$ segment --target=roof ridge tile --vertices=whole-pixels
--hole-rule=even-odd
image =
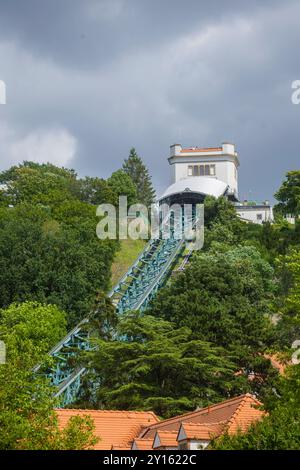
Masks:
[[[204,414],[205,412],[210,413],[215,410],[222,408],[228,407],[229,406],[235,402],[242,401],[249,395],[253,398],[251,394],[243,394],[236,397],[230,398],[224,401],[211,405],[209,405],[203,408],[172,417],[153,424],[147,427],[143,432],[147,432],[148,429],[154,429],[158,426],[182,420],[185,416],[189,416],[194,415],[197,413],[202,413]],[[138,437],[143,437],[143,433],[142,435]]]
[[[159,429],[155,432],[160,433],[173,434],[177,434],[177,431],[175,430],[165,431],[167,430],[159,430]]]
[[[125,414],[134,415],[138,414],[143,415],[141,414],[147,415],[151,415],[156,418],[159,419],[157,415],[152,411],[145,411],[125,410],[112,410],[92,409],[71,408],[54,408],[55,411],[59,411],[61,413],[66,411],[67,412],[73,412],[71,413],[78,412],[96,413],[111,414]]]
[[[255,404],[262,405],[254,396],[249,393],[246,393],[243,399],[231,417],[227,422],[227,432],[228,430],[229,432],[230,428],[237,419],[237,417],[241,411],[245,404],[247,402],[248,402],[250,398],[252,402],[253,401],[257,403]]]
[[[199,423],[191,422],[181,422],[181,425],[185,425],[202,426],[208,426],[206,427],[212,426],[225,424],[229,421],[223,420],[220,421],[212,422]]]
[[[247,398],[245,395],[245,398],[244,398],[236,409],[234,413],[232,414],[231,418],[228,419],[227,424],[227,428],[229,431],[229,428],[233,423],[236,419],[237,416],[241,409],[244,405],[245,402]]]

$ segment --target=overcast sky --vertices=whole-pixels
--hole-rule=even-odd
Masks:
[[[175,142],[187,146],[216,146],[225,141],[235,142],[240,156],[239,187],[240,199],[270,199],[288,170],[299,168],[300,105],[292,105],[292,80],[300,79],[300,0],[208,0],[0,0],[0,79],[5,81],[7,89],[7,105],[0,105],[0,170],[25,159],[45,161],[74,168],[82,175],[106,177],[119,167],[133,145],[150,168],[156,190],[161,191],[171,182],[167,158],[170,144]]]

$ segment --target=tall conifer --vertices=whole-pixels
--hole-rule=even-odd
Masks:
[[[130,153],[128,158],[124,160],[123,166],[123,170],[129,175],[130,175],[137,188],[138,202],[143,204],[149,207],[155,200],[155,191],[152,184],[151,177],[147,168],[137,153],[135,148],[131,148]]]

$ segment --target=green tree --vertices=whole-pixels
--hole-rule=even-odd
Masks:
[[[242,231],[245,225],[239,218],[233,205],[227,198],[222,196],[218,198],[214,198],[213,196],[206,196],[204,203],[205,208],[204,215],[205,221],[205,225],[207,228],[211,228],[212,224],[216,222],[220,222],[224,224],[232,227],[232,231],[236,227],[238,232]]]
[[[32,366],[36,364],[66,333],[66,314],[58,309],[55,305],[43,305],[36,302],[25,302],[21,304],[13,303],[8,308],[0,310],[0,339],[4,341],[6,346],[8,360],[24,355],[24,359],[30,356],[30,361]]]
[[[258,348],[267,343],[272,328],[268,316],[274,291],[273,270],[269,264],[261,258],[260,253],[253,247],[243,247],[239,246],[223,252],[219,251],[200,252],[195,254],[189,266],[168,285],[159,292],[150,309],[151,315],[160,316],[166,320],[174,322],[178,327],[187,326],[192,329],[196,338],[211,341],[225,347],[237,344]]]
[[[250,245],[255,246],[257,250],[259,250],[263,258],[269,262],[274,267],[276,264],[276,260],[278,256],[287,254],[291,247],[300,247],[300,224],[297,220],[295,224],[289,224],[284,218],[277,218],[276,224],[267,222],[261,225],[257,224],[244,224],[243,236],[240,242],[246,245]]]
[[[124,160],[123,166],[123,170],[131,177],[137,188],[137,199],[139,203],[143,204],[147,207],[154,203],[156,195],[152,183],[149,171],[145,165],[142,160],[138,155],[135,148],[131,148],[130,153],[128,158]]]
[[[225,436],[213,442],[212,448],[220,450],[300,450],[300,365],[296,365],[291,367],[287,377],[281,377],[276,394],[272,394],[266,404],[265,408],[268,414],[263,420],[251,426],[247,433],[239,433],[234,436]]]
[[[74,228],[78,228],[83,225],[88,226],[89,224],[91,232],[94,232],[96,223],[95,211],[95,207],[92,205],[75,199],[73,200],[68,200],[64,201],[59,205],[57,207],[53,207],[51,211],[51,216],[62,225]]]
[[[104,292],[99,292],[97,296],[91,313],[90,320],[87,325],[91,335],[96,334],[103,339],[110,340],[115,336],[115,328],[118,323],[118,316],[115,308],[110,298],[106,296]]]
[[[153,410],[160,415],[169,416],[217,401],[232,394],[239,393],[245,389],[246,383],[243,377],[235,376],[233,372],[235,367],[222,348],[213,345],[206,341],[193,339],[191,330],[187,328],[174,329],[173,324],[147,315],[143,316],[133,313],[122,318],[117,326],[115,338],[126,338],[126,340],[116,339],[110,341],[96,340],[97,350],[88,354],[89,367],[95,371],[93,376],[101,385],[98,389],[95,406],[100,408]]]
[[[75,171],[57,167],[51,164],[40,164],[26,161],[17,166],[14,166],[0,174],[0,182],[6,186],[5,194],[9,203],[16,204],[23,202],[37,203],[45,205],[56,204],[65,200],[76,197],[79,193],[79,187]]]
[[[290,347],[294,341],[300,338],[300,249],[291,249],[286,256],[280,256],[277,260],[277,273],[280,278],[282,287],[281,310],[278,323],[277,324],[277,331],[280,347]]]
[[[275,211],[279,214],[284,215],[290,214],[295,216],[299,216],[300,212],[300,170],[295,170],[293,171],[289,171],[286,175],[286,180],[282,184],[278,191],[274,195],[279,202],[275,207]]]
[[[98,205],[104,203],[108,203],[115,204],[116,196],[113,190],[108,183],[108,182],[101,178],[95,177],[86,177],[83,179],[79,180],[80,188],[80,199],[84,202],[95,205]]]
[[[78,181],[75,171],[57,167],[51,164],[40,164],[32,162],[24,162],[18,166],[14,166],[0,174],[0,181],[4,186],[1,192],[0,217],[0,279],[2,283],[0,289],[0,307],[5,307],[16,301],[32,300],[55,304],[68,312],[68,326],[73,325],[88,313],[93,304],[97,292],[108,289],[109,284],[110,268],[117,245],[116,241],[97,239],[96,228],[98,222],[94,205],[99,202],[113,202],[117,204],[118,190],[118,180],[129,191],[136,192],[128,175],[112,177],[111,186],[106,182],[97,178]]]
[[[137,202],[137,189],[131,177],[126,173],[122,170],[116,170],[107,181],[109,186],[115,195],[114,204],[117,206],[119,202],[119,196],[127,196],[127,201],[129,206]]]
[[[239,218],[232,203],[228,201],[224,196],[217,199],[211,196],[206,196],[204,203],[204,216],[205,230],[204,249],[209,249],[214,243],[221,243],[225,244],[229,247],[242,242],[245,229],[245,225]]]
[[[47,379],[32,371],[32,367],[39,361],[43,359],[48,351],[65,333],[65,315],[54,306],[40,304],[32,302],[26,302],[22,304],[13,304],[6,309],[0,311],[0,337],[6,344],[7,354],[6,363],[0,365],[0,450],[23,449],[35,450],[42,449],[82,449],[90,447],[96,442],[93,432],[94,426],[90,419],[86,417],[74,419],[61,431],[54,408],[58,403],[53,397],[53,387],[49,386]]]
[[[231,356],[236,368],[236,372],[246,377],[250,374],[254,374],[254,380],[248,382],[249,390],[256,393],[261,397],[268,393],[276,377],[277,373],[263,356],[263,352],[273,344],[275,334],[274,327],[271,322],[272,305],[274,298],[274,291],[273,270],[267,262],[262,259],[260,253],[253,247],[238,247],[229,249],[221,245],[215,245],[215,249],[194,255],[190,264],[183,273],[178,275],[164,288],[160,290],[149,310],[150,314],[172,322],[178,327],[189,327],[192,331],[192,336],[195,340],[208,341],[215,345],[224,347]]]
[[[0,445],[0,450],[14,450],[18,449],[33,450],[60,450],[83,449],[92,447],[97,441],[94,435],[94,425],[90,418],[86,417],[72,419],[64,430],[60,430],[54,407],[58,404],[53,398],[53,389],[49,386],[44,378],[38,377],[29,370],[20,366],[17,359],[12,362],[0,365],[0,426],[1,430]]]
[[[109,287],[110,269],[116,246],[116,241],[98,239],[95,232],[97,221],[94,210],[90,206],[86,206],[77,200],[73,203],[67,202],[53,210],[58,220],[53,218],[50,211],[46,208],[20,204],[13,208],[0,208],[0,291],[1,307],[6,307],[13,302],[21,302],[25,300],[34,300],[44,303],[56,304],[60,308],[68,312],[68,327],[72,326],[90,311],[98,291],[105,290]]]

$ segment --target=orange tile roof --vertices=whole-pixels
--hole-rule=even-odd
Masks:
[[[222,151],[222,147],[212,148],[201,148],[193,147],[191,148],[185,148],[180,150],[180,153],[194,153],[207,152],[218,151]]]
[[[264,412],[254,407],[260,406],[261,404],[256,398],[249,394],[245,394],[202,409],[191,412],[161,421],[150,426],[146,429],[142,431],[139,437],[148,439],[154,436],[157,430],[172,431],[178,431],[182,423],[187,423],[204,424],[206,425],[226,422],[229,432],[232,432],[239,427],[243,430],[251,423],[261,418],[264,414]]]
[[[150,450],[152,449],[153,439],[142,439],[136,438],[134,441],[135,446],[137,450]]]
[[[234,434],[238,432],[238,431],[245,432],[253,422],[257,421],[263,417],[266,413],[257,407],[263,405],[250,394],[246,394],[235,411],[230,419],[229,419],[226,427],[229,434]]]
[[[158,437],[160,442],[159,446],[155,446],[158,447],[176,447],[178,446],[177,437],[177,432],[175,431],[164,431],[158,430],[155,435],[153,442],[153,449],[154,447],[154,442],[156,437]]]
[[[95,426],[95,435],[100,439],[94,448],[98,450],[124,449],[130,449],[134,438],[138,436],[144,428],[159,421],[158,417],[153,412],[119,411],[89,410],[69,409],[56,409],[60,426],[63,428],[67,423],[70,417],[79,415],[80,416],[88,415],[93,419]]]
[[[111,446],[111,450],[131,450],[131,445],[122,445],[114,444]],[[95,449],[97,450],[96,447]]]
[[[186,423],[182,423],[181,426],[183,428],[186,438],[186,439],[203,440],[209,440],[220,435],[224,429],[226,423],[210,423],[206,424]],[[178,433],[179,434],[180,430]]]
[[[265,359],[269,359],[273,367],[278,370],[278,371],[280,375],[284,375],[285,374],[285,370],[288,364],[284,364],[276,354],[270,355],[272,354],[264,354]]]
[[[101,450],[129,450],[134,442],[137,450],[148,450],[152,448],[155,436],[158,435],[161,443],[161,447],[177,447],[177,437],[180,426],[184,426],[184,430],[190,439],[209,439],[213,435],[219,435],[226,430],[231,434],[235,434],[238,430],[245,431],[250,424],[264,416],[265,412],[257,408],[261,404],[256,398],[249,394],[245,394],[208,407],[161,421],[153,412],[117,411],[66,409],[57,409],[59,424],[63,428],[71,417],[77,415],[81,416],[88,415],[93,419],[95,426],[95,434],[100,440],[93,448]]]

